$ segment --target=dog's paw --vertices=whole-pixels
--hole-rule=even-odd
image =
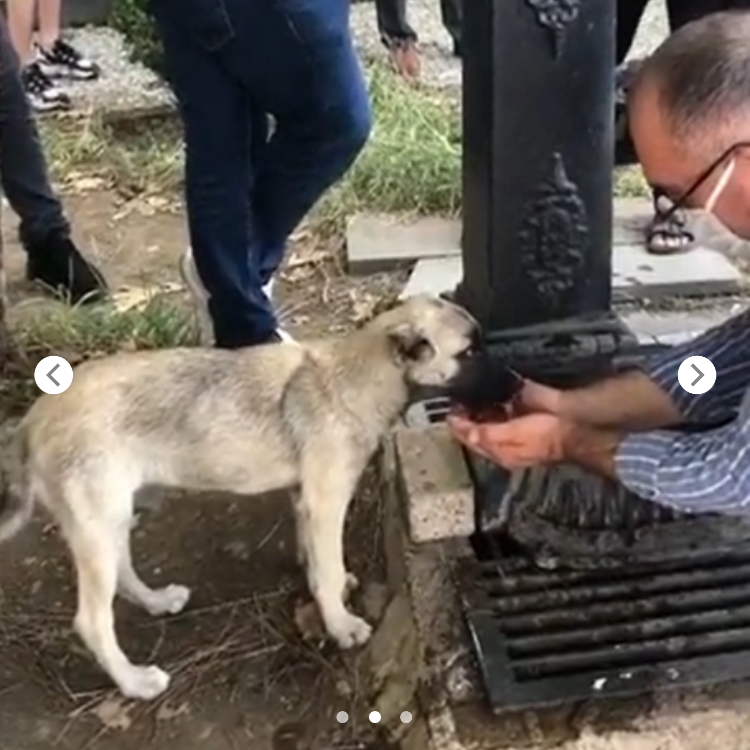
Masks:
[[[342,649],[349,649],[365,643],[369,640],[372,630],[371,626],[363,619],[356,616],[350,613],[346,612],[331,623],[328,629],[331,636]]]
[[[178,585],[169,585],[164,588],[152,592],[152,597],[149,599],[147,608],[150,614],[154,616],[159,616],[169,614],[178,614],[184,609],[188,602],[190,597],[190,589],[184,586]]]
[[[117,681],[121,692],[126,698],[147,701],[156,698],[166,690],[171,679],[167,673],[155,666],[131,666],[127,674],[123,676]]]

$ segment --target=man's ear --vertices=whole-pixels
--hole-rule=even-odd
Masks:
[[[389,343],[397,361],[423,361],[431,357],[434,353],[434,349],[430,342],[421,335],[411,323],[401,323],[390,328],[387,333]]]

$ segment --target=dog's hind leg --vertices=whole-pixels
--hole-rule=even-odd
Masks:
[[[117,588],[119,559],[123,529],[128,529],[132,510],[132,496],[107,497],[106,502],[95,502],[92,487],[71,481],[66,488],[64,501],[55,503],[61,509],[60,518],[61,529],[71,549],[78,577],[78,609],[74,623],[76,631],[102,667],[109,675],[126,697],[146,700],[153,699],[164,691],[169,683],[169,676],[156,666],[138,666],[131,663],[120,647],[115,633],[113,603]],[[112,488],[112,483],[101,482],[99,491],[106,491]]]
[[[119,547],[117,587],[117,593],[126,600],[143,608],[153,616],[179,613],[185,608],[190,596],[190,589],[184,586],[172,584],[160,589],[153,589],[148,586],[140,579],[133,566],[130,542],[130,530],[129,526],[122,529]]]
[[[304,551],[310,588],[317,602],[324,622],[329,633],[343,649],[366,643],[370,636],[371,628],[367,622],[348,611],[344,603],[348,579],[345,567],[343,537],[346,512],[363,467],[353,457],[349,461],[346,445],[324,446],[305,446],[305,453],[302,458],[302,489],[297,511],[300,537]],[[320,461],[320,455],[336,456],[335,465],[325,464]]]

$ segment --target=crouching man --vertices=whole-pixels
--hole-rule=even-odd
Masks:
[[[657,356],[641,370],[624,374],[585,388],[564,392],[527,382],[509,422],[476,424],[457,414],[449,421],[455,436],[473,450],[510,469],[562,462],[574,463],[617,480],[642,497],[689,512],[750,513],[750,408],[740,408],[750,388],[750,312],[743,313],[692,341]],[[629,94],[628,113],[632,135],[644,173],[656,192],[671,202],[671,212],[695,206],[711,212],[736,235],[750,239],[750,32],[750,11],[733,11],[706,16],[679,29],[645,62]],[[696,354],[710,359],[717,370],[716,385],[704,394],[690,395],[678,383],[678,368],[683,360]],[[706,425],[706,431],[678,431],[686,423]]]

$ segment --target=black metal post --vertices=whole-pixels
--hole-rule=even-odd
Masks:
[[[464,75],[463,278],[456,295],[491,332],[608,311],[611,297],[612,177],[614,142],[614,70],[615,3],[610,0],[472,0],[464,5]]]

